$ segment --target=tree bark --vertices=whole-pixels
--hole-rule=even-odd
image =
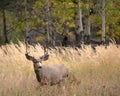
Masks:
[[[46,16],[47,28],[47,42],[50,43],[51,42],[50,37],[50,23],[49,19],[50,15],[50,7],[49,9],[50,5],[50,1],[48,0],[46,0],[47,6],[46,12]]]
[[[85,34],[84,39],[85,43],[89,44],[90,42],[91,30],[90,17],[90,4],[89,4],[90,2],[91,1],[87,0],[88,5],[89,5],[87,13],[86,17],[85,18]]]
[[[76,40],[78,44],[80,42],[78,41],[83,41],[83,25],[82,18],[82,14],[81,3],[80,5],[81,1],[79,0],[78,3],[78,18],[77,22],[78,30],[77,28]]]
[[[7,43],[9,43],[9,41],[7,35],[7,31],[6,20],[5,7],[4,9],[5,4],[4,0],[2,0],[2,6],[3,4],[2,9],[3,22],[3,29],[5,41],[4,40],[5,45]]]
[[[82,12],[81,7],[80,0],[79,0],[78,5],[79,11],[78,9],[79,21],[78,20],[79,24],[78,27],[79,25],[78,32],[79,32],[83,31],[83,27],[82,18]]]
[[[24,0],[25,6],[25,18],[26,30],[26,35],[25,33],[26,37],[25,36],[26,43],[25,41],[26,45],[26,53],[30,52],[29,51],[29,48],[28,43],[30,42],[29,31],[28,19],[27,12],[27,0]]]
[[[29,32],[28,34],[29,29],[28,20],[27,7],[27,0],[24,0],[25,6],[25,18],[26,30],[26,38],[29,39],[27,37],[29,36]]]
[[[105,0],[102,0],[102,42],[105,43]]]

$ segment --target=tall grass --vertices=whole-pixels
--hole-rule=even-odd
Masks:
[[[120,96],[120,48],[118,48],[114,45],[112,44],[106,48],[104,46],[100,46],[96,48],[96,52],[89,46],[83,46],[85,47],[81,49],[75,48],[77,49],[70,48],[72,47],[64,48],[60,48],[50,49],[49,52],[50,56],[49,60],[48,60],[42,63],[48,65],[50,65],[61,63],[66,64],[64,65],[68,67],[70,75],[70,76],[63,84],[65,88],[64,89],[59,86],[55,85],[56,86],[45,86],[41,88],[40,87],[38,82],[37,82],[33,68],[33,64],[25,58],[25,44],[24,44],[20,42],[19,45],[10,44],[5,46],[1,46],[0,49],[0,96]],[[40,56],[44,53],[40,45],[37,45],[36,48],[30,47],[30,54],[36,57],[36,58]]]

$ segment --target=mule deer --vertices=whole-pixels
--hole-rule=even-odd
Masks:
[[[62,64],[57,64],[52,66],[42,65],[42,61],[44,61],[48,59],[49,55],[47,54],[44,55],[38,59],[37,59],[32,56],[31,57],[28,53],[26,54],[25,55],[28,60],[29,60],[33,61],[35,74],[36,74],[36,79],[37,77],[38,83],[39,81],[41,85],[52,85],[61,83],[68,75],[68,69]]]

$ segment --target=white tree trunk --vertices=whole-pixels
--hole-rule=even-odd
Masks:
[[[104,44],[105,42],[105,0],[102,0],[102,40]]]
[[[78,32],[79,34],[82,30],[83,32],[83,28],[82,17],[82,12],[81,7],[80,0],[79,0],[78,5],[79,10],[78,11],[78,17],[79,15],[78,24],[79,27],[78,28]]]
[[[77,26],[77,30],[76,39],[77,43],[80,43],[78,42],[83,41],[83,26],[82,15],[81,2],[80,0],[78,2],[78,18],[76,22]]]

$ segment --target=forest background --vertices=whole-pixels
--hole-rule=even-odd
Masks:
[[[1,45],[12,42],[14,43],[18,43],[18,41],[25,41],[26,36],[27,37],[30,44],[35,44],[33,43],[39,42],[42,44],[47,41],[49,45],[54,46],[58,46],[63,45],[67,46],[70,45],[72,46],[81,44],[81,42],[88,44],[92,41],[99,42],[100,42],[105,39],[105,41],[114,40],[118,43],[120,43],[120,1],[118,0],[0,0],[0,45]]]

